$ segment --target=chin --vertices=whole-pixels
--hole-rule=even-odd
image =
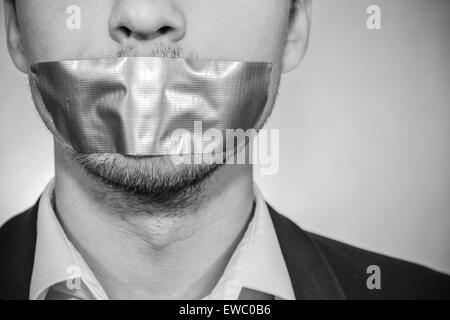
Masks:
[[[175,165],[170,156],[155,156],[147,157],[127,156],[116,154],[73,154],[73,158],[81,165],[86,174],[101,184],[110,189],[130,197],[139,198],[143,201],[148,201],[155,205],[166,205],[173,204],[177,202],[191,194],[195,194],[204,182],[208,179],[224,165],[220,164],[185,164]]]

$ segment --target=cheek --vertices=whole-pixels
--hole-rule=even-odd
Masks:
[[[87,54],[94,54],[102,48],[111,47],[111,39],[109,39],[108,27],[109,13],[111,10],[107,7],[112,5],[113,1],[71,0],[32,0],[28,1],[18,1],[18,17],[24,43],[30,63],[58,60],[80,58]],[[80,14],[76,14],[80,19],[80,29],[75,29],[68,27],[68,21],[73,21],[74,13],[67,11],[70,6],[75,6],[80,9]]]
[[[287,0],[244,0],[235,1],[225,0],[187,0],[192,7],[197,6],[198,10],[187,11],[188,27],[185,41],[196,48],[198,52],[206,53],[218,59],[230,59],[254,61],[268,61],[272,62],[278,60],[284,47],[284,40],[286,35],[289,9]]]

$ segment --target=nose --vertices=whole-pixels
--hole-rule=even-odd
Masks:
[[[142,41],[159,39],[169,42],[176,42],[184,37],[186,25],[184,15],[180,8],[174,2],[174,0],[117,0],[113,8],[109,23],[109,32],[112,38],[121,45],[128,46],[135,46],[138,42]]]

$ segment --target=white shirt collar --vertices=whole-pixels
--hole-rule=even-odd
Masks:
[[[55,285],[62,284],[59,289],[63,289],[69,281],[71,283],[77,278],[81,278],[84,285],[77,294],[75,291],[68,291],[80,296],[92,295],[96,299],[107,299],[107,296],[95,276],[79,253],[67,237],[53,209],[53,200],[54,180],[51,180],[48,184],[40,198],[38,210],[37,225],[37,232],[35,257],[30,287],[30,299],[33,300],[45,299],[49,289]]]
[[[256,202],[254,215],[242,239],[227,265],[226,269],[213,290],[205,299],[224,300],[237,300],[243,287],[274,296],[278,299],[294,300],[295,296],[288,272],[266,202],[256,184],[254,190]],[[109,299],[93,273],[80,254],[68,239],[53,210],[52,199],[54,187],[53,179],[47,186],[40,199],[38,211],[36,249],[30,289],[30,299],[45,299],[50,289],[56,292],[56,297],[67,297],[77,299]],[[76,290],[68,290],[68,285],[76,285],[77,278],[81,278],[81,286]]]

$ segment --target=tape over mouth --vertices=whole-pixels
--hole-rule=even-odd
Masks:
[[[221,132],[225,138],[225,130],[238,130],[258,129],[267,119],[262,119],[268,99],[272,67],[272,63],[260,62],[228,61],[149,57],[123,57],[89,60],[67,60],[51,62],[44,62],[31,65],[30,81],[39,97],[35,97],[37,108],[47,126],[54,128],[59,138],[76,152],[85,154],[104,153],[115,153],[138,156],[191,154],[200,149],[193,147],[187,152],[183,145],[187,140],[205,142],[200,135],[211,129]],[[224,141],[211,140],[207,142],[209,150],[224,144]]]

